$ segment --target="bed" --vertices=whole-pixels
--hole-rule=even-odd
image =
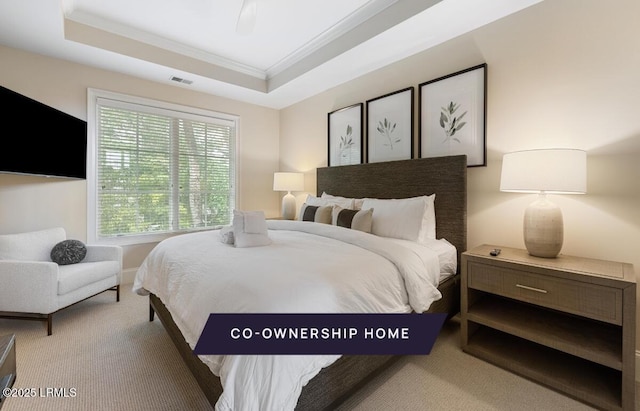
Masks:
[[[466,248],[466,156],[449,156],[443,157],[395,161],[357,165],[319,168],[317,172],[317,197],[321,198],[328,193],[335,197],[386,199],[406,199],[435,194],[435,236],[439,239],[444,239],[454,247],[455,268],[460,267],[460,255]],[[296,409],[306,410],[329,409],[334,407],[395,360],[396,356],[377,355],[371,356],[356,355],[352,356],[338,356],[328,362],[304,384],[294,403]],[[149,296],[150,307],[149,316],[151,322],[157,314],[212,406],[222,410],[227,408],[219,404],[223,391],[221,379],[212,370],[211,361],[194,355],[189,341],[194,337],[184,333],[184,319],[168,308],[170,304],[156,293],[153,286],[142,286],[137,276],[134,291],[144,290]],[[450,317],[459,312],[459,269],[436,284],[440,297],[409,305],[417,306],[420,312],[446,312]],[[270,231],[277,242],[281,235],[288,232],[287,222],[270,222]],[[146,269],[145,273],[147,277],[151,275],[148,271],[154,271]],[[378,243],[374,239],[374,247],[379,247]]]

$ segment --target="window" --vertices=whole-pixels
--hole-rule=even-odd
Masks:
[[[87,186],[88,190],[88,241],[93,242],[107,242],[125,244],[158,241],[175,233],[205,229],[230,224],[236,199],[236,134],[238,118],[234,116],[89,89],[88,160]]]

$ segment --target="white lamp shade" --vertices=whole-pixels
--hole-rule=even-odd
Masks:
[[[581,194],[586,193],[587,174],[586,169],[586,151],[574,149],[539,149],[535,150],[519,151],[505,154],[503,158],[500,190],[511,192],[541,192],[561,194]]]
[[[274,174],[273,191],[302,191],[304,188],[304,173],[288,172],[276,172]]]

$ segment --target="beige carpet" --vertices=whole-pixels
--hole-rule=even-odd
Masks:
[[[157,318],[153,323],[148,321],[148,299],[131,293],[129,284],[121,292],[121,301],[116,304],[114,292],[102,294],[62,311],[54,316],[53,336],[47,336],[45,323],[0,319],[0,335],[16,333],[18,370],[15,388],[36,390],[36,398],[8,398],[1,411],[105,410],[212,410]],[[459,349],[459,325],[455,319],[445,325],[430,355],[404,357],[345,402],[338,410],[547,410],[588,410],[592,408],[464,353]],[[47,395],[46,388],[67,389],[68,398],[53,398]]]

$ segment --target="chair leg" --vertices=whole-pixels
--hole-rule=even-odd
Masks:
[[[47,315],[47,330],[48,336],[52,335],[52,318],[53,314],[51,313]]]
[[[120,300],[120,287],[119,283],[116,287],[116,301],[119,302]]]

